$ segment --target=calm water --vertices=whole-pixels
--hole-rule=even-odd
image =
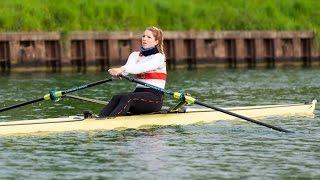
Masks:
[[[222,121],[210,124],[198,124],[186,126],[173,126],[142,130],[84,132],[74,132],[55,134],[45,136],[11,137],[0,137],[0,178],[19,179],[32,179],[36,178],[45,179],[103,178],[154,179],[191,179],[222,178],[277,179],[297,177],[302,178],[320,178],[320,125],[319,108],[317,107],[315,118],[297,117],[284,118],[272,117],[262,121],[295,131],[295,134],[284,134],[248,122],[232,121]],[[320,90],[320,70],[212,70],[205,69],[194,71],[171,71],[167,89],[178,90],[185,90],[202,101],[217,106],[229,106],[292,103],[309,101],[313,98],[319,98]],[[89,74],[11,75],[7,77],[0,77],[0,108],[10,105],[41,97],[51,89],[59,89],[63,90],[105,78],[104,74]],[[0,114],[0,121],[5,121],[53,117],[76,114],[87,108],[97,112],[103,106],[69,99],[64,99],[55,103],[51,102],[42,102],[5,112]],[[76,93],[77,95],[104,100],[108,100],[112,94],[122,91],[128,91],[133,88],[132,84],[123,80],[102,85]],[[174,101],[167,97],[165,105],[173,105]]]

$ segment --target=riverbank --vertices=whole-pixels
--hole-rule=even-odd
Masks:
[[[300,67],[319,67],[319,59],[320,51],[314,44],[314,33],[309,31],[223,31],[217,32],[211,31],[187,31],[183,32],[173,31],[164,31],[164,50],[167,62],[168,68],[173,69],[185,66],[188,69],[194,69],[203,66],[235,68],[244,67],[251,68],[262,67],[269,68],[297,66]],[[123,65],[132,51],[139,51],[141,40],[141,33],[135,32],[70,32],[68,36],[64,36],[58,32],[43,32],[41,33],[4,33],[0,34],[0,60],[1,72],[14,70],[20,68],[32,68],[41,69],[45,68],[53,72],[61,71],[63,69],[72,67],[76,72],[85,71],[90,67],[94,67],[98,70],[102,71],[108,68],[116,66]]]
[[[0,31],[5,32],[12,31],[16,32],[25,31],[60,31],[64,32],[77,30],[88,31],[142,31],[146,26],[157,25],[166,30],[177,30],[181,31],[190,30],[208,31],[235,30],[306,30],[316,32],[320,31],[319,11],[320,5],[316,0],[303,1],[297,0],[284,0],[280,1],[268,0],[263,1],[249,0],[215,1],[195,0],[185,1],[181,0],[171,1],[156,0],[152,1],[124,1],[120,0],[106,1],[97,1],[79,0],[66,1],[58,0],[54,1],[46,0],[15,0],[11,1],[0,1],[0,8],[1,13],[0,22]]]

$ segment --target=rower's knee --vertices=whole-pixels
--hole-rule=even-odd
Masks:
[[[123,101],[129,101],[131,99],[132,95],[130,94],[124,94],[122,95],[120,100]]]
[[[126,97],[129,95],[126,93],[122,93],[124,94],[118,94],[113,96],[112,99],[113,100],[121,100],[121,99]]]
[[[112,98],[112,100],[116,100],[121,98],[121,95],[119,93],[118,95],[114,95]]]

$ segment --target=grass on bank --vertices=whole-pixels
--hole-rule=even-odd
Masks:
[[[155,25],[160,27],[165,30],[207,30],[211,31],[228,30],[302,30],[313,31],[318,34],[320,27],[320,4],[318,0],[226,0],[224,1],[218,0],[127,0],[21,0],[12,0],[8,1],[0,1],[0,31],[4,32],[11,31],[72,31],[76,30],[89,31],[138,31],[143,29],[148,26]]]

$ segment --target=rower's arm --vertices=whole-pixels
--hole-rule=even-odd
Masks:
[[[158,53],[159,54],[155,54],[153,58],[144,62],[131,63],[131,60],[129,59],[127,64],[123,66],[122,66],[125,70],[124,72],[132,74],[137,74],[146,72],[150,71],[155,70],[164,66],[165,66],[165,58],[162,54]],[[135,58],[134,56],[133,58]],[[141,61],[143,61],[142,59]]]

